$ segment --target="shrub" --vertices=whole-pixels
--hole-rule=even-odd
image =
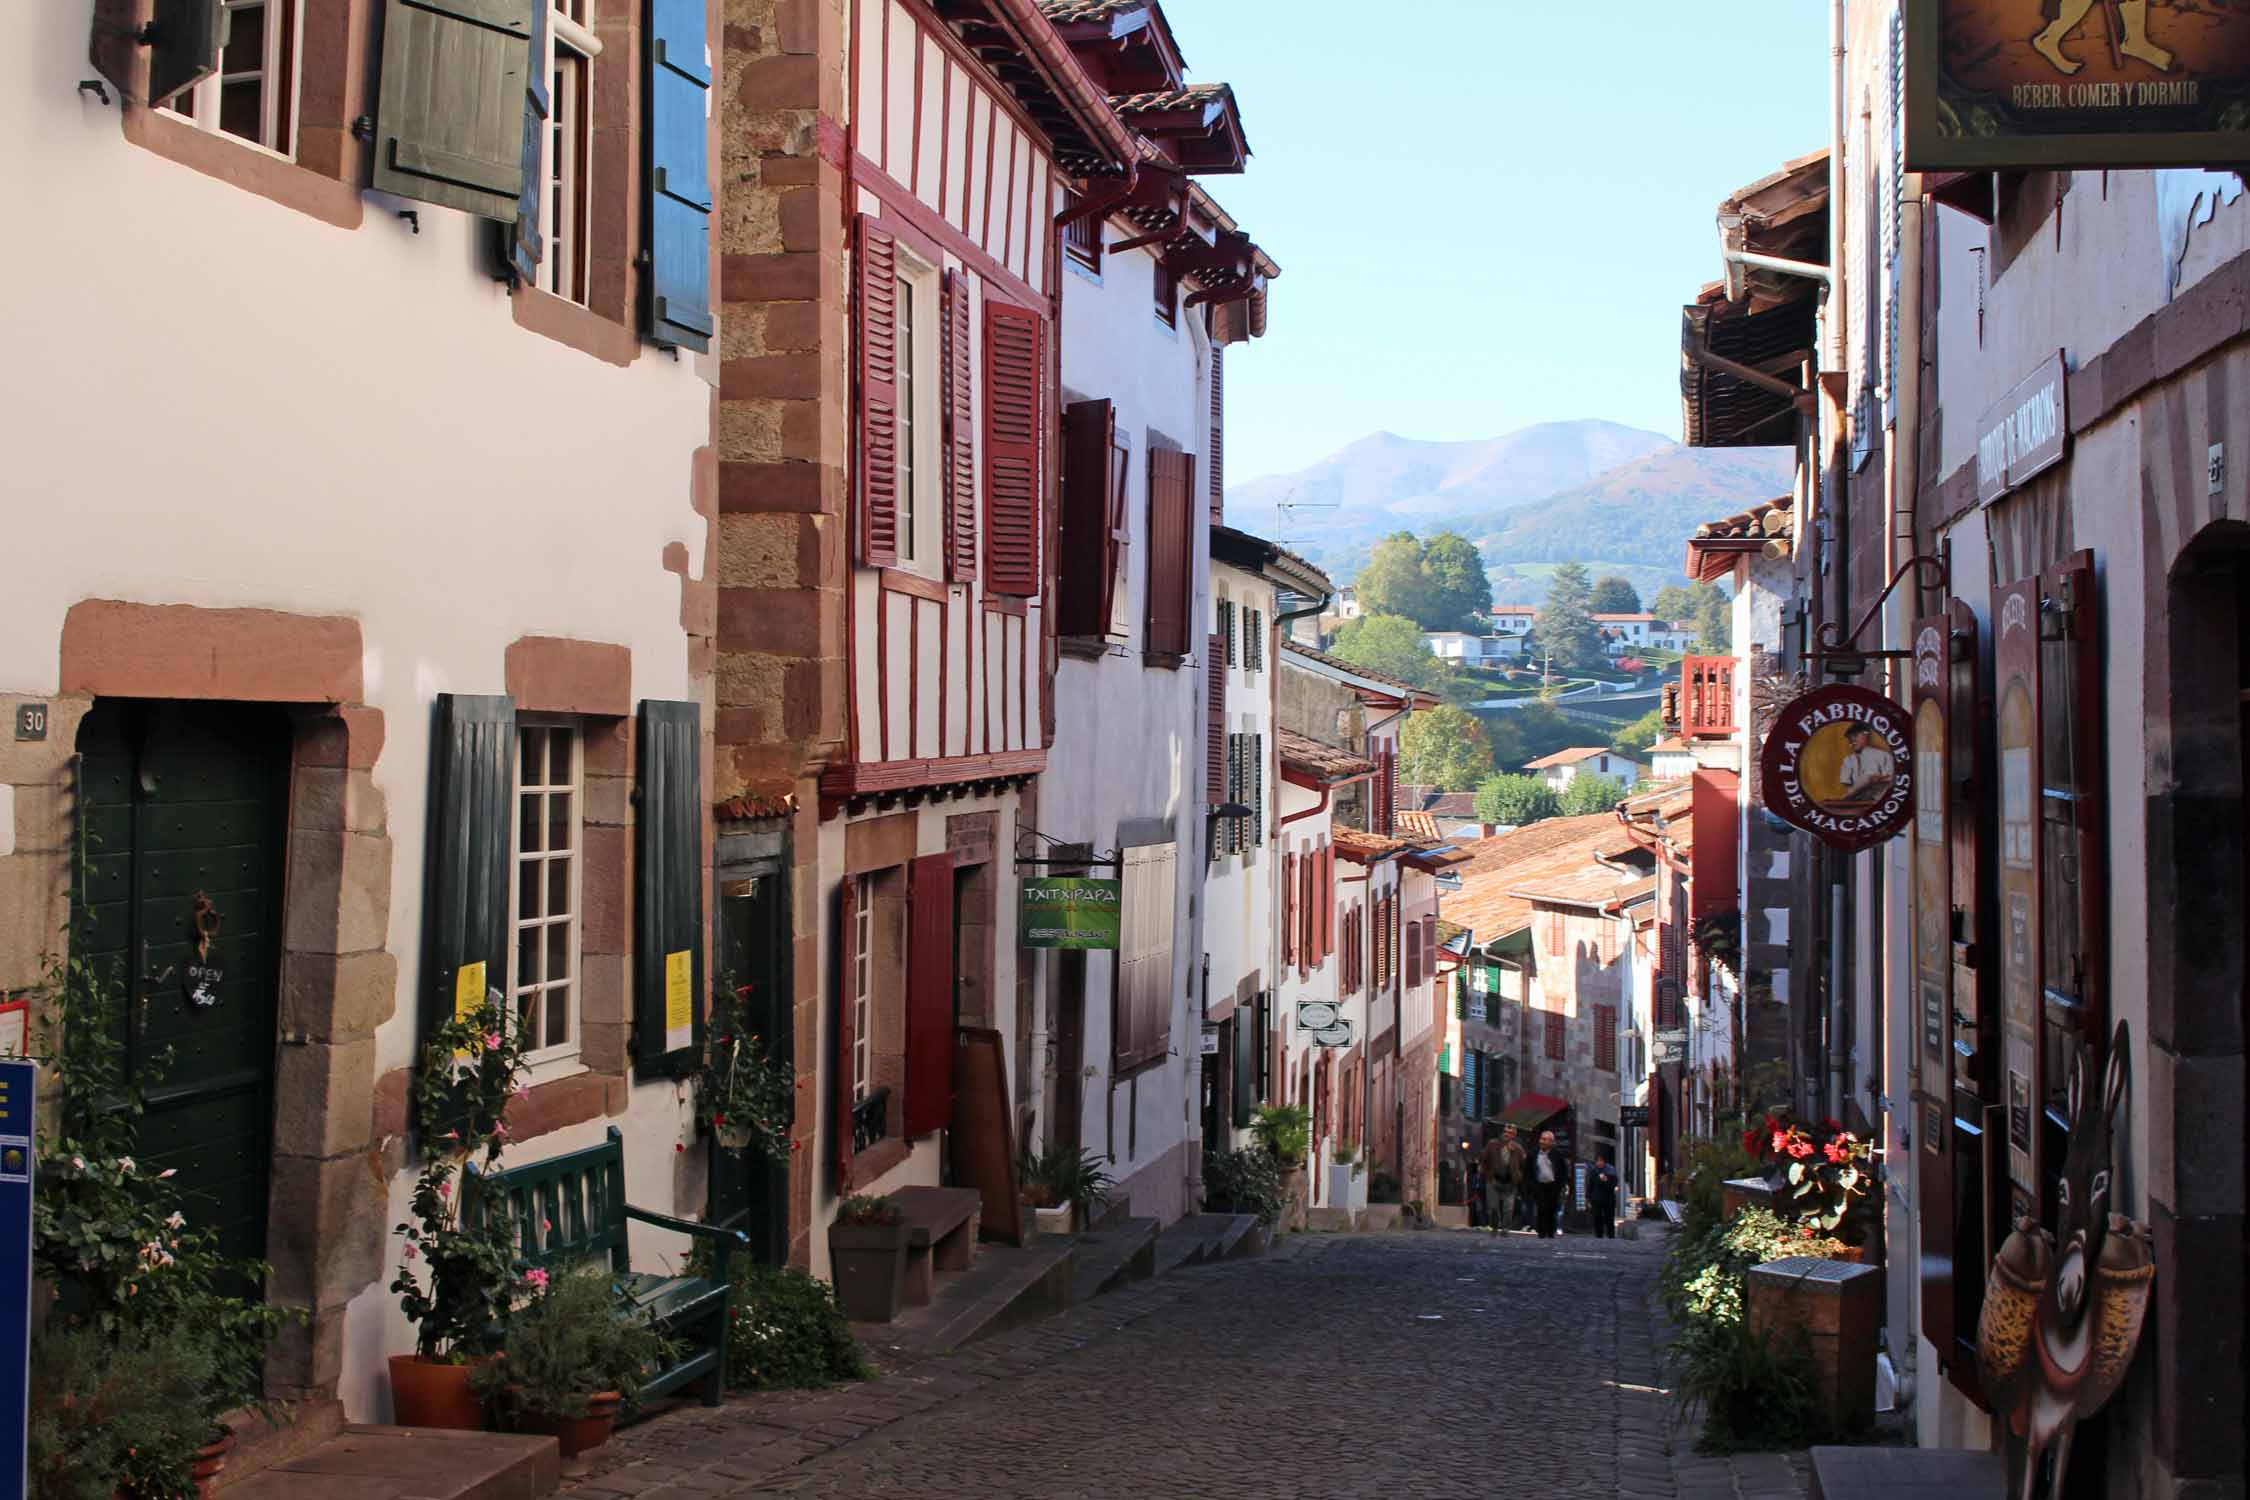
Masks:
[[[1309,1145],[1311,1120],[1308,1112],[1300,1106],[1290,1105],[1260,1106],[1255,1112],[1251,1129],[1258,1143],[1286,1167],[1303,1165]]]
[[[1259,1145],[1239,1150],[1207,1151],[1204,1166],[1205,1199],[1207,1206],[1256,1215],[1261,1223],[1272,1224],[1279,1216],[1283,1205],[1280,1164],[1273,1154]]]
[[[109,1500],[113,1494],[152,1499],[190,1493],[195,1451],[214,1437],[205,1407],[209,1388],[220,1379],[221,1364],[210,1330],[185,1321],[166,1326],[128,1329],[114,1336],[93,1326],[50,1327],[33,1340],[28,1431],[28,1493],[32,1500]]]
[[[758,1390],[809,1388],[869,1378],[868,1366],[829,1285],[803,1271],[736,1260],[731,1270],[734,1288],[726,1384],[734,1390]]]
[[[1025,1204],[1039,1209],[1075,1205],[1091,1217],[1109,1202],[1114,1180],[1102,1167],[1102,1156],[1058,1143],[1038,1151],[1026,1145],[1019,1157],[1018,1170]]]
[[[1761,1208],[1744,1208],[1730,1223],[1714,1220],[1697,1233],[1680,1235],[1668,1252],[1659,1281],[1659,1295],[1680,1327],[1667,1357],[1684,1411],[1700,1408],[1704,1419],[1702,1444],[1707,1450],[1800,1445],[1823,1435],[1810,1362],[1800,1335],[1785,1345],[1750,1335],[1747,1316],[1747,1274],[1753,1266],[1793,1255],[1831,1257],[1844,1250],[1841,1242]]]
[[[885,1226],[896,1225],[902,1221],[902,1214],[894,1200],[886,1195],[853,1195],[843,1200],[838,1209],[835,1222],[840,1225],[865,1226]]]
[[[673,1357],[676,1346],[642,1315],[623,1306],[607,1269],[597,1263],[552,1273],[533,1271],[534,1297],[508,1317],[503,1360],[479,1365],[471,1384],[486,1399],[501,1398],[517,1410],[545,1418],[570,1419],[583,1415],[587,1396],[616,1390],[628,1406],[636,1401],[650,1373]]]
[[[1385,1170],[1376,1170],[1370,1177],[1368,1198],[1371,1204],[1395,1204],[1400,1202],[1401,1182],[1395,1173]]]

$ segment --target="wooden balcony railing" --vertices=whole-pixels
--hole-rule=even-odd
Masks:
[[[1680,731],[1685,737],[1731,737],[1737,728],[1735,712],[1735,658],[1716,656],[1686,656],[1681,662]]]

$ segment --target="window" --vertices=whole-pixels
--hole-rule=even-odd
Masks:
[[[593,61],[602,45],[585,24],[584,12],[589,0],[558,0],[550,12],[548,72],[551,83],[549,125],[545,144],[544,165],[547,247],[540,269],[540,286],[553,294],[581,304],[587,302],[588,206],[592,175],[590,163]]]
[[[853,909],[852,958],[853,1059],[852,1096],[856,1102],[866,1100],[872,1080],[873,987],[875,934],[874,921],[874,893],[865,881],[859,881]]]
[[[228,135],[286,157],[295,153],[297,47],[295,0],[223,0],[226,21],[217,72],[174,97],[165,108],[190,120],[201,128]]]
[[[1232,667],[1238,665],[1236,607],[1232,601],[1222,597],[1217,604],[1221,634],[1225,638],[1223,647],[1225,666]]]
[[[1544,1018],[1544,1049],[1547,1060],[1562,1062],[1565,1057],[1565,1017],[1559,1013],[1545,1013]]]
[[[896,303],[897,376],[896,463],[898,555],[900,566],[929,574],[941,565],[940,507],[935,498],[940,478],[939,348],[938,271],[915,258],[901,246],[897,254]]]
[[[1178,279],[1176,272],[1159,256],[1154,260],[1153,281],[1154,306],[1157,318],[1168,326],[1177,326]]]
[[[1073,220],[1065,231],[1065,248],[1070,260],[1085,269],[1098,275],[1101,269],[1104,239],[1104,216],[1098,213]],[[1074,209],[1084,201],[1081,195],[1072,194],[1071,203]]]
[[[580,735],[573,725],[528,721],[520,723],[517,734],[516,809],[512,849],[516,877],[511,898],[512,946],[508,992],[513,1013],[530,1018],[533,1065],[576,1058],[579,1048],[576,1000],[580,939]]]
[[[1567,919],[1561,912],[1549,911],[1543,914],[1544,948],[1549,956],[1562,956],[1567,950]]]

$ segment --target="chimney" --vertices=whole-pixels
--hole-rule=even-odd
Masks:
[[[1496,825],[1488,822],[1481,824],[1482,836],[1488,838],[1495,836]]]

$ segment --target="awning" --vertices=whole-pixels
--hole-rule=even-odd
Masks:
[[[1568,1102],[1558,1097],[1537,1093],[1524,1093],[1492,1118],[1503,1124],[1512,1125],[1523,1131],[1535,1131],[1569,1109]]]

